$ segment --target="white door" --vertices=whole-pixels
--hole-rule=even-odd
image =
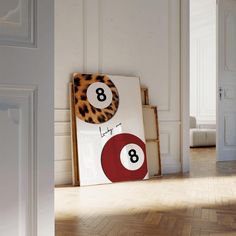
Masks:
[[[54,183],[53,172],[53,0],[1,0],[0,3],[0,189],[0,235],[5,236],[50,236],[54,235],[53,188]]]
[[[218,81],[217,112],[217,126],[218,130],[217,137],[217,160],[219,161],[236,160],[236,0],[218,0],[217,3],[217,29],[218,31],[217,36],[218,40],[217,44],[218,56],[218,63],[217,67],[218,73]]]

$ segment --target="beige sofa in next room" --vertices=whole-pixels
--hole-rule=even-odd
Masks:
[[[216,129],[214,128],[199,128],[197,125],[196,118],[194,117],[190,117],[190,147],[198,147],[211,146],[215,146],[216,144]]]

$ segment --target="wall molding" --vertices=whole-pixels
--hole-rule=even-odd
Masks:
[[[181,168],[180,149],[180,141],[179,139],[181,124],[179,121],[174,121],[172,122],[160,122],[159,128],[160,130],[160,142],[161,160],[164,166],[165,165],[171,165],[176,166],[174,171],[171,173],[181,172]],[[163,173],[170,173],[172,168],[171,169],[167,169],[163,168]],[[162,138],[164,134],[165,138]],[[165,171],[168,170],[167,172]]]
[[[181,44],[180,53],[180,73],[181,81],[180,79],[181,88],[180,86],[181,95],[180,99],[181,103],[180,112],[181,119],[180,136],[180,148],[181,154],[182,172],[189,172],[190,167],[189,152],[189,130],[190,126],[189,121],[189,113],[190,115],[189,107],[189,101],[190,95],[189,97],[190,82],[189,84],[190,70],[189,60],[190,58],[190,31],[189,33],[190,25],[190,4],[189,0],[181,0],[180,2],[181,6],[180,11],[180,46]]]
[[[55,136],[69,136],[71,135],[71,131],[70,122],[55,122],[54,128],[55,132]]]
[[[98,53],[98,71],[99,73],[103,73],[103,50],[104,52],[103,43],[103,23],[102,21],[103,17],[102,19],[103,13],[103,2],[102,0],[98,0],[98,23],[99,21],[98,28],[98,38],[99,42]]]
[[[167,79],[168,85],[168,91],[167,102],[167,106],[168,107],[159,109],[160,112],[170,112],[171,108],[171,74],[170,72],[172,68],[172,64],[171,49],[172,47],[170,38],[171,40],[172,36],[172,17],[170,5],[170,0],[168,0],[168,77],[167,75],[168,81]]]
[[[103,68],[103,62],[104,52],[103,54],[104,49],[103,36],[104,38],[103,31],[103,0],[97,0],[93,2],[96,8],[97,14],[97,21],[95,23],[97,22],[97,32],[94,32],[96,38],[98,43],[96,50],[97,52],[92,56],[98,55],[98,58],[96,68],[91,70],[88,65],[89,60],[90,62],[90,57],[87,50],[89,46],[88,37],[89,28],[88,23],[88,9],[89,1],[83,0],[83,69],[85,73],[95,72],[96,73],[106,73]],[[172,73],[172,56],[173,52],[171,49],[173,48],[172,41],[171,42],[173,32],[172,32],[175,27],[173,27],[172,11],[174,8],[172,5],[171,0],[167,0],[168,8],[168,63],[169,67],[166,83],[168,83],[168,88],[166,105],[162,107],[158,107],[160,112],[171,112],[172,99],[171,86],[172,76],[174,76],[174,73]]]
[[[87,5],[86,0],[82,0],[83,15],[82,19],[83,17],[83,72],[86,73],[87,73]]]
[[[166,131],[162,131],[161,133],[160,131],[160,140],[162,140],[161,143],[165,142],[164,141],[164,139],[167,143],[166,144],[166,151],[163,151],[163,144],[162,147],[160,148],[161,154],[162,155],[166,155],[170,154],[170,145],[171,139],[170,141],[171,135],[171,133]],[[166,139],[163,138],[164,135],[166,138]]]
[[[70,109],[64,109],[54,108],[54,121],[57,122],[70,122]]]
[[[55,168],[54,172],[55,184],[56,186],[68,184],[72,184],[72,165],[71,140],[71,133],[70,114],[70,110],[68,109],[55,109],[54,122],[55,131],[54,136],[55,141],[54,144],[55,148],[54,157],[54,162]]]
[[[171,163],[167,163],[163,162],[162,165],[162,172],[166,174],[180,173],[181,169],[181,162]]]

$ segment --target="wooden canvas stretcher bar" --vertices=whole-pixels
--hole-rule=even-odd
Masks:
[[[159,140],[152,140],[150,141],[146,141],[147,155],[148,165],[149,177],[152,178],[152,177],[161,176],[161,163],[159,157]]]
[[[148,88],[144,87],[143,88],[142,86],[141,91],[142,105],[149,105],[149,99]]]
[[[144,105],[143,106],[144,124],[145,136],[147,145],[147,149],[149,148],[150,150],[150,143],[152,143],[152,145],[156,145],[156,149],[152,148],[152,151],[148,150],[147,151],[147,157],[149,161],[149,169],[150,171],[151,165],[155,166],[157,163],[158,167],[156,173],[154,174],[150,172],[151,175],[160,176],[161,174],[161,164],[160,145],[159,125],[158,122],[158,111],[156,106]],[[153,155],[153,152],[156,152],[156,160]]]

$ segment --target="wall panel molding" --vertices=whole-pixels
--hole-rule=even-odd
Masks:
[[[170,141],[171,136],[170,132],[162,131],[161,131],[160,135],[161,145],[161,149],[160,147],[161,151],[160,149],[162,155],[166,155],[170,154],[170,145],[171,139]]]
[[[98,35],[99,44],[98,53],[99,57],[98,64],[98,72],[101,73],[105,73],[103,69],[103,59],[104,53],[103,55],[104,50],[103,45],[104,47],[103,42],[103,36],[104,38],[103,31],[103,1],[101,0],[97,0],[99,1],[98,6],[98,20],[99,24]]]
[[[112,16],[112,14],[108,20],[107,9],[106,9],[108,2],[105,0],[89,0],[84,2],[83,13],[84,31],[84,53],[84,72],[91,73],[121,74],[135,76],[141,76],[141,81],[144,85],[147,84],[145,72],[144,74],[140,66],[138,71],[130,64],[129,71],[127,74],[127,69],[121,70],[114,66],[107,65],[107,44],[103,41],[110,34],[104,26],[111,17],[111,21],[115,21]],[[167,26],[166,39],[168,45],[166,56],[168,64],[165,77],[161,76],[164,83],[166,92],[163,96],[165,97],[165,103],[156,102],[152,103],[159,106],[160,120],[180,120],[179,107],[180,104],[176,105],[176,103],[179,99],[179,90],[177,95],[176,88],[179,89],[179,70],[178,57],[179,53],[178,42],[180,33],[179,31],[180,27],[179,23],[179,10],[180,6],[179,2],[174,2],[171,0],[163,1],[162,5],[165,4],[165,9],[167,13],[167,18],[166,22]],[[151,93],[150,92],[151,100],[156,101],[153,94],[156,94],[151,90],[154,89],[150,87]],[[158,72],[151,71],[152,75],[158,76]],[[123,35],[123,32],[116,31]],[[151,0],[149,4],[154,4]],[[156,79],[160,80],[162,79],[157,77]],[[157,68],[153,67],[153,71]],[[133,29],[132,25],[129,26]],[[139,30],[142,30],[141,26]],[[113,55],[115,58],[117,55]]]
[[[2,197],[6,196],[11,197],[11,201],[15,204],[15,211],[17,208],[20,214],[12,216],[12,221],[13,225],[18,226],[17,231],[19,236],[23,235],[30,236],[34,235],[37,236],[37,179],[37,138],[36,134],[37,124],[36,118],[37,96],[37,91],[36,87],[28,87],[16,86],[0,85],[0,113],[4,115],[4,111],[8,111],[8,115],[11,120],[18,128],[18,134],[16,138],[15,147],[11,146],[12,150],[18,150],[17,155],[10,155],[7,161],[11,161],[11,168],[10,170],[6,160],[2,162],[3,168],[5,167],[12,176],[12,178],[8,179],[8,185],[12,187],[7,189],[2,193]],[[0,174],[2,180],[6,181],[6,177],[3,170]],[[13,186],[18,186],[15,189],[20,191],[15,194],[11,194],[14,190]],[[4,124],[1,124],[2,128],[4,128]],[[13,134],[9,131],[8,135]],[[7,204],[8,199],[6,202],[1,204]],[[0,135],[4,135],[2,132]],[[11,145],[13,145],[12,141]]]
[[[167,99],[166,104],[168,104],[164,107],[160,107],[159,110],[159,112],[170,112],[171,110],[171,95],[172,97],[171,90],[171,74],[170,72],[172,68],[172,57],[171,57],[172,52],[171,48],[172,50],[171,38],[172,40],[172,13],[170,5],[170,0],[168,0],[168,69],[167,84],[168,82],[167,88],[168,86],[167,93]]]
[[[88,1],[84,0],[82,1],[82,5],[83,13],[82,11],[83,25],[83,73],[87,73],[87,7],[86,2]]]
[[[56,110],[65,109],[69,109],[69,83],[71,79],[72,73],[77,72],[84,72],[85,62],[85,49],[84,44],[86,44],[85,32],[85,21],[84,23],[85,17],[84,4],[88,1],[84,0],[72,0],[68,1],[60,0],[56,0],[55,3],[55,57],[54,55],[55,63],[55,93],[54,97]]]
[[[100,1],[98,0],[83,0],[83,54],[83,65],[84,73],[98,73],[99,71],[99,48],[100,40],[99,33],[100,35],[99,19]]]
[[[66,109],[55,109],[55,120],[54,124],[55,130],[55,148],[54,157],[55,169],[54,173],[55,177],[55,185],[73,184],[72,183],[72,162],[71,141],[71,137],[70,116],[70,110]]]
[[[54,118],[55,122],[69,122],[70,120],[70,110],[68,109],[55,109],[54,112]]]
[[[180,122],[160,122],[159,127],[160,125],[160,143],[161,159],[162,163],[163,171],[164,174],[171,173],[176,173],[181,171],[180,150],[180,138],[179,140],[180,134]]]

